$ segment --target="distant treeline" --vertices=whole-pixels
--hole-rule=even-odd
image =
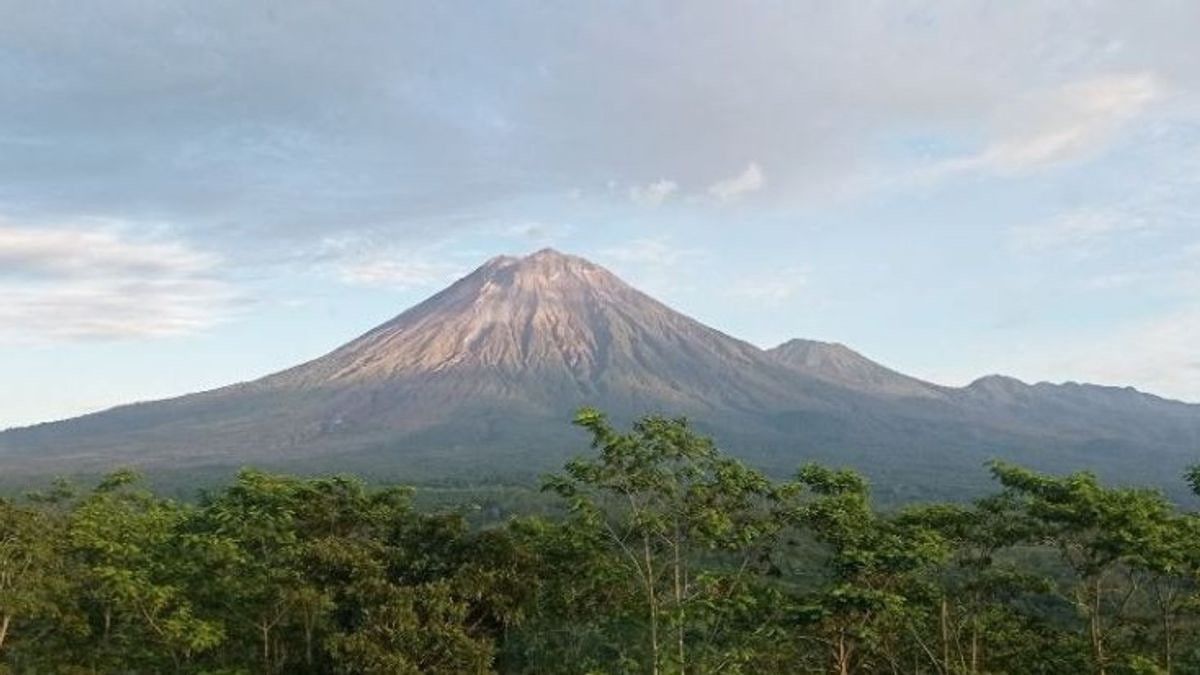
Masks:
[[[969,505],[930,504],[884,513],[872,508],[867,483],[855,472],[804,465],[790,481],[773,481],[720,452],[683,421],[651,416],[620,432],[599,411],[583,410],[575,421],[592,435],[596,452],[546,480],[545,490],[563,500],[565,518],[520,517],[492,527],[470,526],[466,511],[421,512],[405,488],[372,489],[353,477],[305,479],[244,470],[234,483],[190,503],[164,499],[140,487],[136,474],[119,471],[85,492],[63,482],[20,500],[0,501],[0,672],[23,673],[728,673],[1200,673],[1200,515],[1180,511],[1154,490],[1104,488],[1088,473],[1055,478],[1000,463],[993,466],[996,493]]]

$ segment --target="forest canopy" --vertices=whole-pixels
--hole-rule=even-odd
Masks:
[[[866,479],[852,471],[805,464],[789,480],[775,480],[723,453],[684,420],[650,416],[621,431],[597,410],[584,409],[574,421],[592,437],[593,452],[546,478],[543,489],[561,501],[562,516],[519,515],[487,526],[473,523],[466,509],[417,509],[406,487],[374,488],[351,476],[301,478],[244,469],[231,484],[187,503],[155,495],[131,471],[118,471],[86,489],[61,481],[21,499],[0,500],[0,673],[932,673],[1200,673],[1200,516],[1179,509],[1155,490],[1103,486],[1089,473],[1053,476],[993,463],[994,493],[970,504],[917,504],[885,512],[873,507]],[[1182,478],[1200,491],[1200,469]]]

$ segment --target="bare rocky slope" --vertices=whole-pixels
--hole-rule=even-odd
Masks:
[[[943,399],[948,395],[947,389],[894,371],[870,360],[840,343],[829,343],[800,339],[793,339],[769,350],[769,354],[778,361],[799,371],[824,380],[870,394],[892,396]]]
[[[1031,385],[993,376],[961,389],[938,386],[890,370],[842,346],[798,340],[765,351],[694,321],[627,285],[610,272],[583,259],[547,250],[523,258],[497,257],[433,297],[323,357],[259,380],[173,399],[125,406],[75,419],[0,433],[0,470],[9,475],[99,471],[123,464],[173,472],[251,464],[302,471],[354,470],[389,479],[521,480],[556,467],[564,458],[587,449],[566,422],[576,407],[595,404],[624,420],[649,411],[691,416],[735,453],[770,470],[783,473],[806,459],[858,466],[895,495],[972,492],[986,480],[983,462],[997,456],[1052,470],[1091,468],[1116,478],[1174,485],[1185,464],[1200,457],[1200,406],[1168,401],[1132,390],[1079,385]]]

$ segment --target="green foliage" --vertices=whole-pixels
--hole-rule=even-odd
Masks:
[[[118,668],[125,664],[150,669],[175,669],[192,658],[220,644],[225,634],[221,622],[198,617],[188,588],[198,572],[191,561],[186,540],[176,535],[187,514],[187,508],[136,489],[137,475],[123,470],[104,479],[89,496],[80,501],[66,519],[67,556],[80,591],[80,604],[89,625],[86,654],[79,650],[79,664],[95,668]]]
[[[132,471],[117,471],[85,490],[61,481],[20,501],[0,501],[0,673],[806,673],[1200,673],[1200,516],[1178,510],[1156,491],[1104,487],[1092,475],[1047,476],[1009,465],[993,465],[998,492],[971,504],[920,504],[889,512],[874,508],[868,483],[855,472],[807,464],[789,481],[775,481],[723,454],[682,419],[646,417],[623,432],[596,410],[582,410],[575,423],[591,435],[595,452],[545,480],[545,494],[563,507],[518,494],[536,515],[480,518],[477,510],[450,508],[443,495],[417,509],[407,488],[373,488],[348,476],[306,479],[246,470],[231,484],[190,504],[154,495]],[[1186,476],[1200,492],[1200,468]]]
[[[641,650],[626,645],[622,656],[649,672],[730,669],[745,660],[741,633],[731,630],[756,597],[755,575],[782,528],[777,514],[782,496],[764,475],[720,454],[710,440],[693,433],[686,420],[648,417],[635,423],[630,433],[618,433],[598,410],[583,409],[574,422],[590,432],[599,457],[569,462],[564,474],[547,479],[546,487],[569,501],[575,528],[593,532],[605,555],[619,559],[623,572],[610,580],[625,585],[624,596],[638,608],[627,608],[629,629],[641,634]]]
[[[69,604],[70,596],[63,556],[62,529],[53,519],[37,510],[16,505],[0,499],[0,656],[9,657],[14,651],[20,653],[30,637],[27,631],[39,622],[57,620]]]

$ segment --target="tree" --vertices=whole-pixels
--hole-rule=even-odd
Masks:
[[[694,662],[690,653],[698,644],[719,644],[721,623],[707,618],[705,631],[698,626],[693,612],[702,605],[710,611],[722,604],[737,602],[731,595],[745,590],[742,581],[751,565],[762,560],[782,525],[771,507],[778,501],[772,485],[763,475],[720,453],[711,440],[695,434],[686,420],[649,416],[634,423],[631,432],[618,433],[600,411],[585,408],[578,413],[574,423],[590,432],[599,457],[571,461],[563,474],[548,478],[546,488],[567,499],[578,526],[598,530],[616,550],[641,594],[647,646],[646,669],[656,674],[665,668],[680,672],[704,668],[703,662]],[[705,556],[725,562],[703,573],[696,567]],[[722,660],[721,654],[707,654],[706,658]],[[718,575],[730,582],[720,584]]]
[[[82,495],[63,482],[20,501],[0,499],[0,673],[364,673],[797,672],[937,674],[1105,672],[1134,673],[1200,672],[1200,515],[1181,511],[1155,491],[1104,487],[1089,473],[1055,477],[1001,464],[992,467],[1002,490],[971,504],[918,504],[887,512],[873,508],[868,483],[854,471],[804,465],[791,481],[773,481],[727,457],[683,420],[649,416],[618,432],[599,412],[584,409],[575,422],[589,432],[597,452],[547,479],[544,489],[565,499],[564,514],[479,523],[469,508],[416,509],[408,488],[371,488],[354,477],[296,478],[250,470],[195,504],[164,499],[140,487],[135,473],[118,471]],[[1200,467],[1188,476],[1200,494]]]
[[[893,670],[899,665],[898,644],[908,641],[917,642],[924,656],[936,662],[936,656],[915,628],[921,608],[920,595],[929,591],[920,585],[933,567],[945,559],[949,552],[946,540],[917,520],[891,520],[879,517],[870,507],[868,483],[855,472],[808,465],[799,470],[796,481],[807,489],[807,498],[791,515],[796,524],[812,532],[827,549],[828,585],[816,595],[812,609],[829,652],[830,670],[841,675],[849,674],[862,666],[871,667],[871,655],[884,659]]]
[[[1121,629],[1126,626],[1145,573],[1150,570],[1171,574],[1180,559],[1172,546],[1163,546],[1181,530],[1171,527],[1176,521],[1173,507],[1156,490],[1102,488],[1093,474],[1078,473],[1063,477],[1052,477],[996,462],[991,469],[1006,491],[1036,524],[1029,534],[1031,542],[1054,546],[1075,577],[1071,598],[1086,622],[1093,670],[1100,675],[1107,673],[1114,662],[1113,643]],[[1171,630],[1163,635],[1169,643]]]
[[[221,623],[198,616],[188,592],[190,559],[179,545],[176,529],[187,516],[189,510],[171,501],[158,499],[147,491],[136,489],[137,473],[122,471],[111,474],[71,511],[67,530],[69,554],[81,593],[80,600],[89,615],[92,639],[84,644],[79,657],[96,669],[148,668],[179,671],[198,654],[215,648],[225,637]]]
[[[992,495],[970,505],[936,504],[907,507],[898,517],[899,521],[938,531],[952,552],[934,578],[938,594],[935,637],[938,647],[937,668],[943,673],[1009,672],[1015,670],[1031,670],[1035,665],[1019,659],[1031,646],[1057,634],[1054,627],[1033,617],[1023,616],[1013,603],[1049,593],[1052,585],[1045,577],[1022,568],[1010,554],[1011,549],[1027,540],[1036,525],[1005,495]],[[1068,664],[1054,663],[1050,650],[1042,649],[1036,654],[1044,672],[1062,672],[1074,669]]]
[[[62,524],[45,513],[33,509],[19,506],[0,498],[0,658],[4,655],[20,625],[28,620],[57,617],[61,611],[60,603],[66,600],[68,587],[62,554]]]
[[[367,606],[359,623],[352,632],[337,634],[328,641],[338,672],[372,675],[487,673],[494,655],[491,642],[471,632],[469,626],[470,604],[458,597],[447,581],[410,586],[383,585],[373,590],[371,603]]]

